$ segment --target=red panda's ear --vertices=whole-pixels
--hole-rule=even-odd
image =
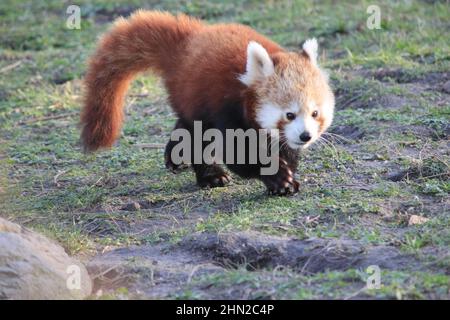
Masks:
[[[318,45],[317,40],[314,38],[313,38],[305,41],[302,47],[303,51],[303,52],[311,61],[314,65],[317,65]]]
[[[246,70],[244,74],[240,75],[239,80],[246,85],[250,86],[257,81],[261,81],[268,77],[274,73],[274,64],[268,53],[265,48],[258,43],[254,41],[250,41],[247,48],[247,53]]]

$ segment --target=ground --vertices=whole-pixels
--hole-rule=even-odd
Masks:
[[[59,242],[70,253],[85,262],[95,280],[96,289],[92,298],[196,298],[365,299],[450,299],[449,161],[450,109],[450,7],[446,1],[377,1],[381,11],[381,29],[370,30],[366,24],[370,2],[300,1],[126,1],[76,1],[81,8],[81,30],[71,30],[66,27],[68,1],[22,1],[2,0],[0,8],[0,215],[43,233]],[[212,22],[230,21],[248,24],[291,50],[297,50],[305,39],[317,36],[320,46],[320,62],[329,72],[338,103],[335,120],[326,139],[302,154],[299,169],[300,193],[291,197],[268,197],[261,182],[235,179],[229,187],[207,190],[199,189],[190,170],[175,175],[164,168],[162,145],[168,140],[174,121],[162,84],[151,74],[142,75],[134,82],[127,99],[127,120],[121,137],[113,149],[88,156],[80,151],[78,122],[82,96],[82,80],[88,56],[94,50],[96,40],[115,17],[129,14],[138,7],[162,9],[190,14]],[[366,287],[368,265],[377,265],[381,271],[381,288],[372,290]]]

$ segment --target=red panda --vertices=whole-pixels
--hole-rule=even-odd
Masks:
[[[222,24],[208,25],[199,20],[182,14],[175,16],[165,12],[138,10],[129,19],[119,18],[111,29],[104,35],[90,61],[85,79],[86,93],[81,118],[82,133],[81,138],[85,151],[94,151],[100,148],[110,147],[119,136],[122,123],[124,98],[130,83],[138,73],[150,69],[161,77],[168,93],[170,105],[178,117],[175,128],[192,129],[193,121],[202,121],[204,128],[216,128],[223,132],[227,129],[280,129],[279,171],[273,175],[262,176],[259,171],[261,164],[226,164],[230,170],[244,178],[258,178],[264,182],[271,194],[283,195],[298,192],[299,184],[294,178],[298,162],[298,149],[308,147],[330,126],[333,117],[334,97],[326,75],[317,64],[317,41],[313,39],[307,40],[299,52],[289,52],[249,27],[238,24]],[[192,164],[198,183],[201,187],[224,186],[231,178],[219,164]],[[177,170],[170,157],[174,143],[170,140],[165,149],[166,167]]]

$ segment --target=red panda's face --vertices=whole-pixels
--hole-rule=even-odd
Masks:
[[[270,58],[263,47],[255,43],[250,43],[248,51],[248,58],[252,55],[257,60],[255,65],[247,62],[247,73],[241,77],[241,81],[252,87],[256,91],[257,101],[255,108],[255,119],[262,129],[279,129],[282,142],[286,144],[293,149],[306,148],[319,138],[322,133],[329,127],[333,119],[334,105],[334,96],[329,86],[327,77],[316,63],[317,44],[316,40],[309,40],[304,44],[302,53],[280,53]]]

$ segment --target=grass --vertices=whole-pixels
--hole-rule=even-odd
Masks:
[[[299,238],[348,238],[358,240],[366,246],[391,245],[416,256],[424,267],[419,271],[385,270],[386,284],[381,291],[360,293],[358,297],[381,298],[449,298],[449,173],[448,125],[450,118],[450,97],[441,89],[444,81],[449,81],[450,49],[447,35],[449,8],[446,2],[407,1],[403,2],[379,1],[383,29],[370,31],[366,26],[368,1],[345,1],[336,6],[333,1],[204,1],[78,1],[82,14],[81,30],[69,30],[65,25],[67,2],[53,1],[38,2],[5,0],[0,3],[0,179],[0,215],[53,237],[70,253],[87,261],[107,246],[149,245],[178,242],[191,232],[212,232],[257,231],[266,234]],[[127,100],[127,119],[121,138],[112,150],[92,155],[82,155],[78,142],[79,132],[77,125],[82,96],[82,81],[86,60],[94,49],[97,36],[107,29],[110,21],[139,7],[162,9],[190,14],[214,22],[238,22],[250,25],[288,48],[296,50],[305,38],[317,36],[321,49],[320,63],[330,71],[337,98],[336,118],[327,143],[317,145],[303,155],[299,168],[302,185],[299,195],[287,198],[266,197],[262,183],[235,178],[231,186],[213,190],[200,190],[194,184],[194,176],[190,171],[174,176],[164,168],[162,149],[141,149],[141,143],[165,143],[175,122],[162,85],[153,75],[140,76],[133,84]],[[207,276],[174,292],[172,297],[200,298],[206,295],[197,289],[208,284],[218,288],[251,287],[251,298],[346,298],[361,288],[361,276],[358,270],[302,275],[287,271],[272,282],[265,271],[245,272],[229,270],[224,276]],[[430,218],[423,226],[408,226],[408,217],[413,214]],[[123,209],[128,203],[145,203],[144,208],[131,212]],[[409,174],[397,181],[391,181],[387,176],[403,170]]]
[[[365,288],[367,276],[362,270],[353,270],[342,272],[333,272],[323,273],[312,276],[303,276],[289,270],[285,270],[273,272],[251,272],[240,269],[231,271],[225,274],[204,276],[194,280],[191,286],[173,297],[180,299],[204,299],[210,298],[209,294],[223,293],[214,298],[221,298],[225,296],[224,292],[234,290],[234,294],[240,298],[257,299],[351,299],[358,295],[359,298],[398,299],[423,299],[430,295],[434,298],[438,298],[447,295],[449,286],[448,277],[441,275],[431,275],[418,272],[409,273],[399,272],[383,272],[380,277],[381,281],[380,289],[369,289]],[[195,290],[199,287],[208,286],[211,290],[206,293]],[[342,288],[345,288],[346,294],[342,294]]]

